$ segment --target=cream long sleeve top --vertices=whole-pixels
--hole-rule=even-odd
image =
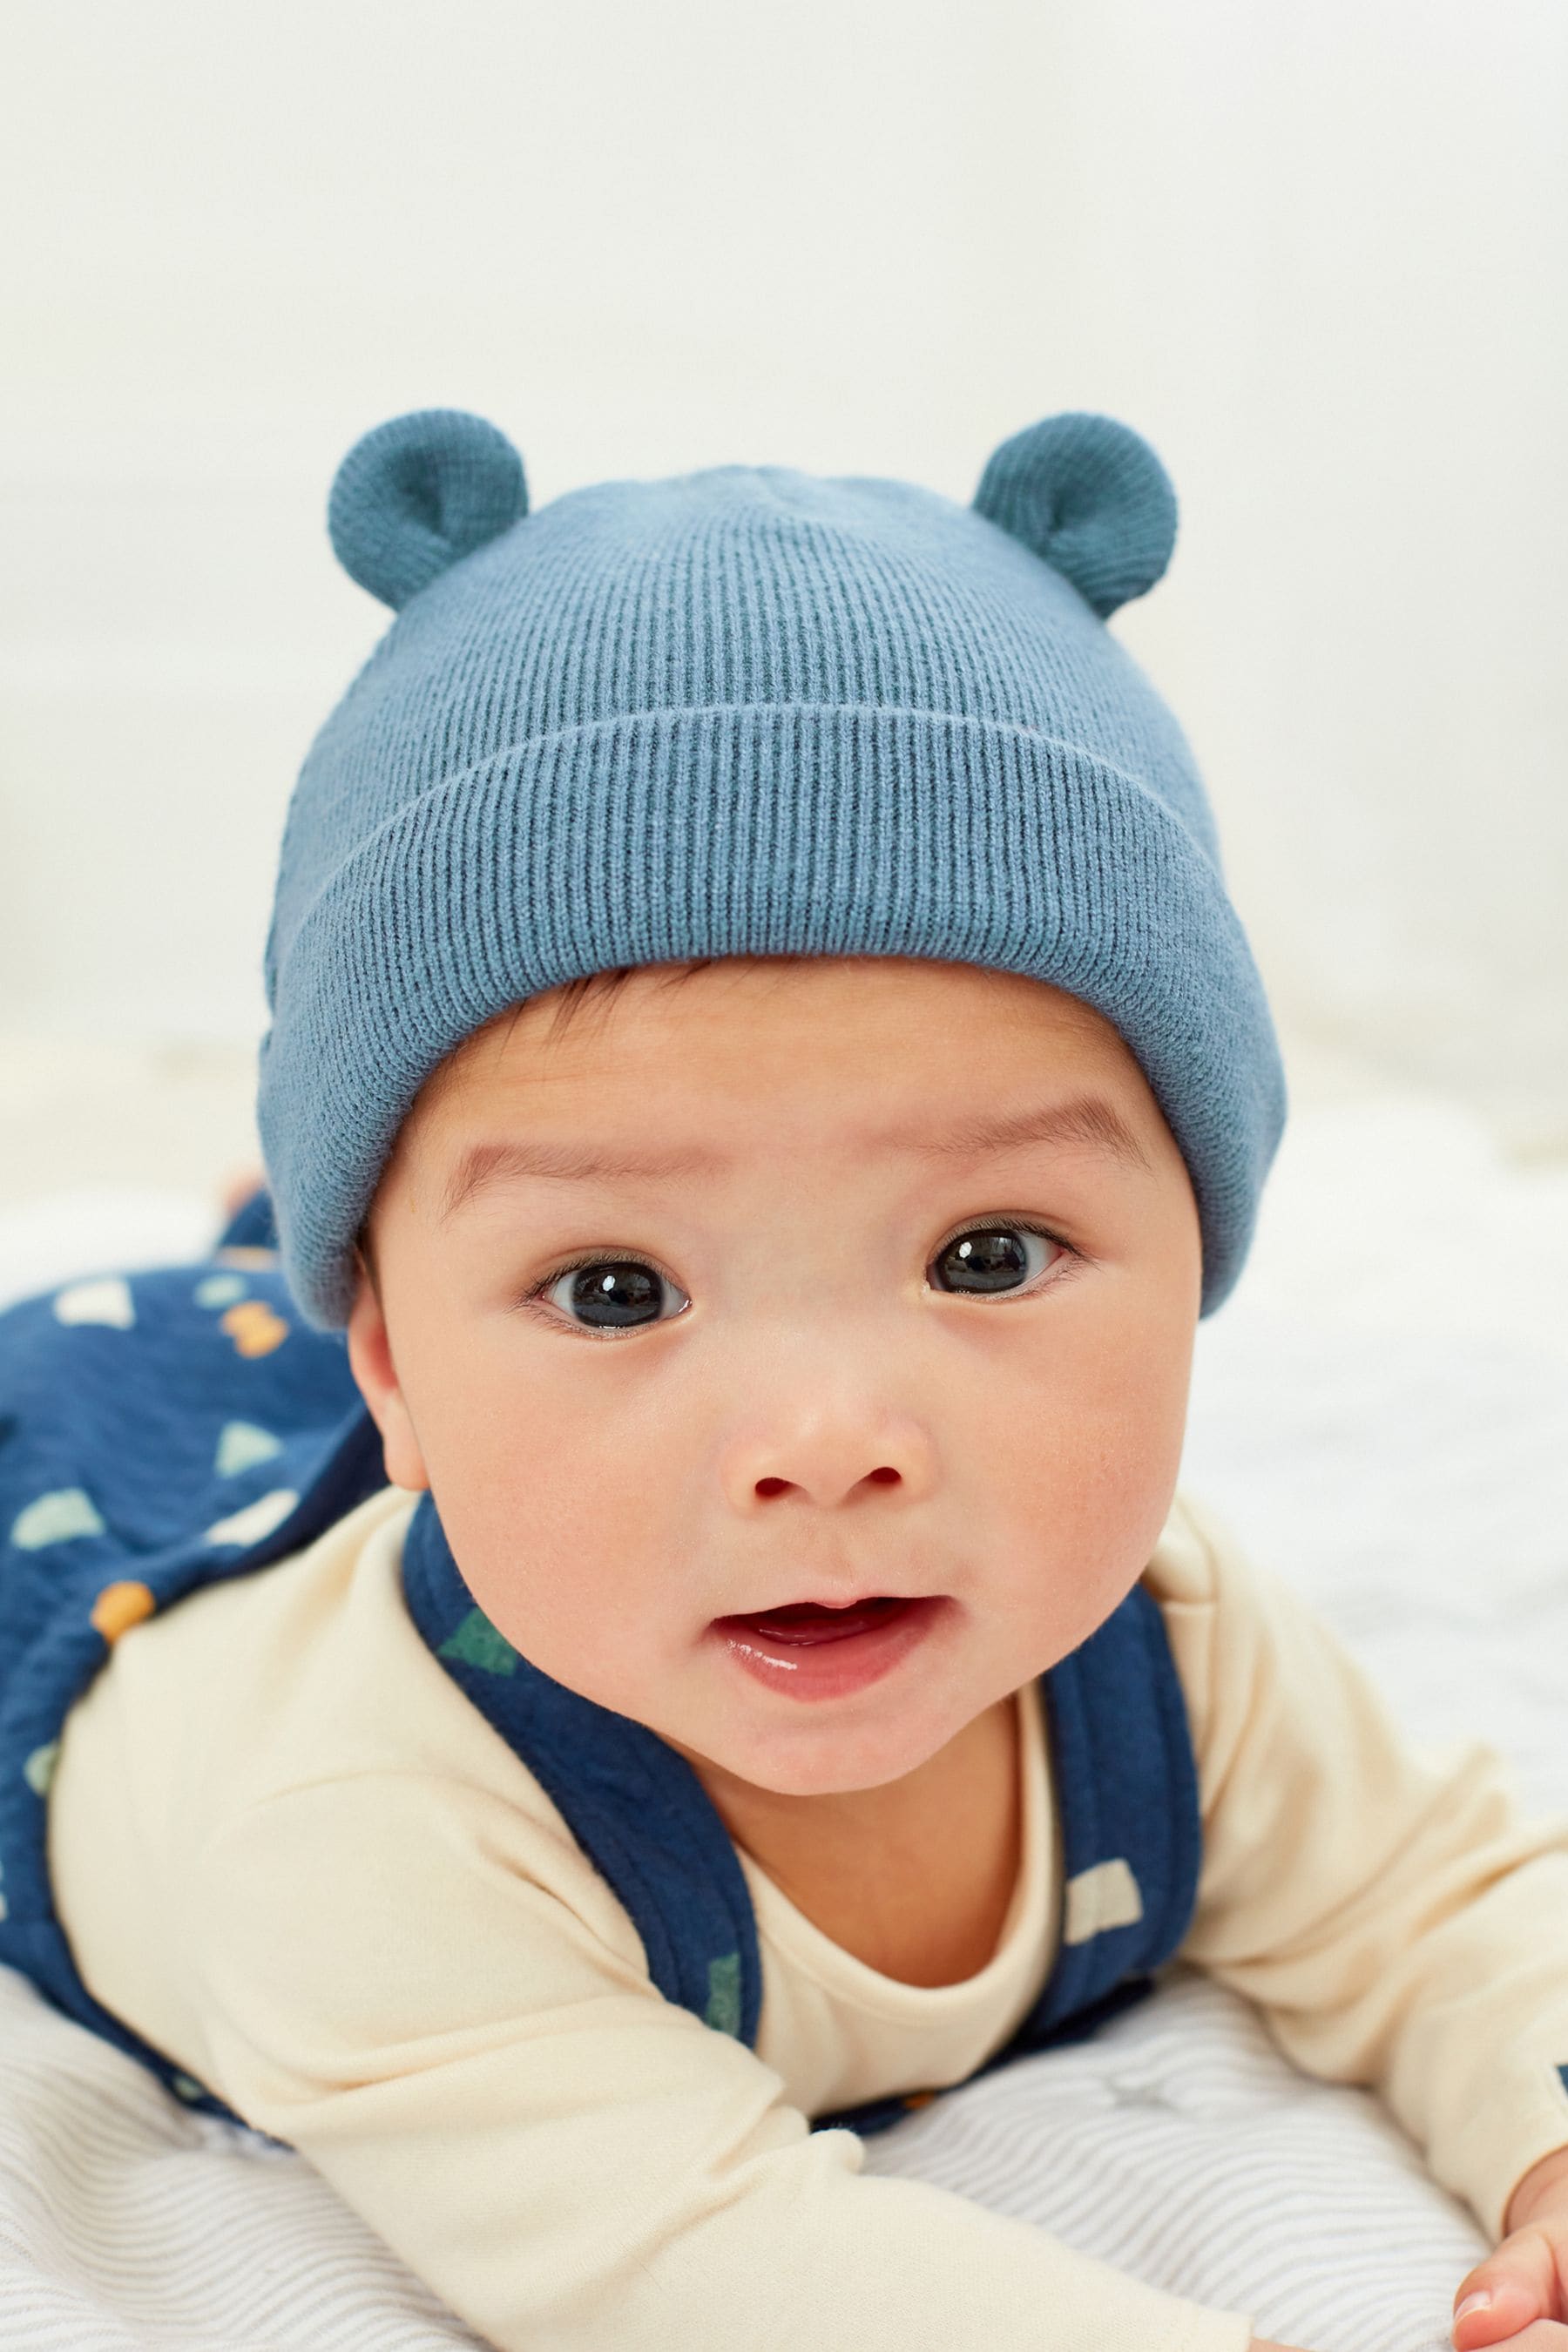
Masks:
[[[1171,2294],[952,2191],[862,2171],[866,2144],[846,2128],[811,2132],[810,2116],[889,2094],[961,2082],[1012,2034],[1050,1972],[1062,1897],[1040,1685],[1020,1691],[1023,1867],[994,1958],[966,1981],[927,1989],[884,1977],[823,1935],[742,1850],[764,1970],[760,2036],[753,2051],[665,2000],[650,1980],[636,1927],[530,1771],[427,1651],[402,1604],[401,1544],[416,1496],[385,1488],[291,1559],[200,1591],[126,1633],[68,1720],[48,1803],[58,1910],[93,1995],[258,2127],[292,2144],[467,2323],[502,2352],[1246,2352],[1253,2320]],[[1205,1846],[1195,1910],[1180,1954],[1251,1998],[1288,2055],[1319,2077],[1371,2085],[1494,2239],[1517,2179],[1568,2135],[1568,1818],[1525,1820],[1504,1760],[1477,1739],[1434,1750],[1411,1742],[1332,1630],[1182,1496],[1142,1579],[1161,1607],[1184,1694],[1197,1763]]]

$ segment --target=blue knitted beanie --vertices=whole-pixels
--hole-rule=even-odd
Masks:
[[[1285,1115],[1284,1076],[1259,977],[1225,888],[1211,814],[1184,734],[1106,619],[1163,576],[1175,540],[1176,499],[1160,459],[1135,432],[1104,415],[1063,413],[1024,430],[993,454],[970,508],[906,483],[732,465],[668,479],[584,487],[529,514],[522,461],[502,433],[468,412],[432,409],[387,421],[351,448],[331,489],[329,531],[345,569],[398,614],[309,751],[289,812],[264,967],[271,1024],[261,1045],[258,1122],[289,1284],[312,1326],[342,1328],[353,1301],[353,1243],[401,1125],[426,1077],[472,1031],[509,1004],[597,970],[731,954],[918,955],[1038,977],[1098,1008],[1134,1052],[1187,1164],[1201,1219],[1205,1315],[1235,1285]]]

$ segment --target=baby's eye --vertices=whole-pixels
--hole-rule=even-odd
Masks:
[[[660,1319],[661,1295],[669,1290],[689,1306],[689,1300],[650,1265],[631,1258],[596,1258],[583,1261],[550,1277],[528,1296],[555,1304],[573,1319],[583,1317],[579,1328],[602,1333],[649,1324]]]
[[[1019,1223],[999,1223],[970,1229],[944,1244],[931,1263],[941,1276],[937,1286],[962,1295],[979,1296],[1018,1289],[1066,1254],[1063,1245],[1043,1230]],[[1038,1252],[1038,1262],[1031,1266],[1030,1257]]]

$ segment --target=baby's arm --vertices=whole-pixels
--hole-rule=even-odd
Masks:
[[[188,1922],[207,2082],[250,2121],[294,2145],[457,2313],[503,2352],[600,2352],[609,2344],[668,2352],[1247,2352],[1250,2322],[1146,2286],[1039,2230],[931,2185],[862,2174],[863,2143],[845,2129],[813,2134],[775,2073],[742,2044],[664,2000],[626,1951],[611,1948],[558,1894],[519,1868],[517,1815],[492,1794],[410,1773],[332,1781],[273,1797],[219,1834],[192,1865]]]
[[[1568,1818],[1528,1819],[1519,1809],[1505,1760],[1478,1739],[1436,1750],[1410,1741],[1369,1677],[1337,1635],[1281,1580],[1251,1567],[1206,1513],[1191,1514],[1212,1596],[1204,1630],[1196,1574],[1172,1621],[1194,1717],[1205,1853],[1195,1916],[1182,1954],[1258,2001],[1281,2047],[1308,2072],[1379,2090],[1444,2187],[1468,2200],[1494,2242],[1509,2230],[1510,2201],[1532,2168],[1568,2147]],[[1456,2338],[1467,2352],[1493,2339],[1468,2330]],[[1568,2320],[1568,2310],[1543,2300],[1540,2314]]]

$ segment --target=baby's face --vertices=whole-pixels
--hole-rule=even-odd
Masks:
[[[551,1039],[554,992],[486,1027],[426,1087],[404,1128],[368,1221],[380,1294],[363,1276],[349,1330],[351,1363],[384,1436],[392,1482],[432,1490],[455,1558],[479,1604],[520,1652],[560,1683],[660,1734],[715,1783],[802,1797],[878,1788],[915,1771],[977,1717],[1084,1641],[1133,1585],[1163,1525],[1177,1476],[1202,1273],[1196,1209],[1184,1162],[1135,1060],[1111,1026],[1077,1001],[1024,977],[918,960],[722,961],[678,984],[639,971],[605,1003]],[[864,1595],[941,1596],[876,1679],[824,1692],[821,1669],[743,1661],[717,1619]],[[1041,1130],[1002,1143],[974,1132],[1006,1121]],[[1100,1108],[1052,1129],[1039,1120],[1084,1102]]]

